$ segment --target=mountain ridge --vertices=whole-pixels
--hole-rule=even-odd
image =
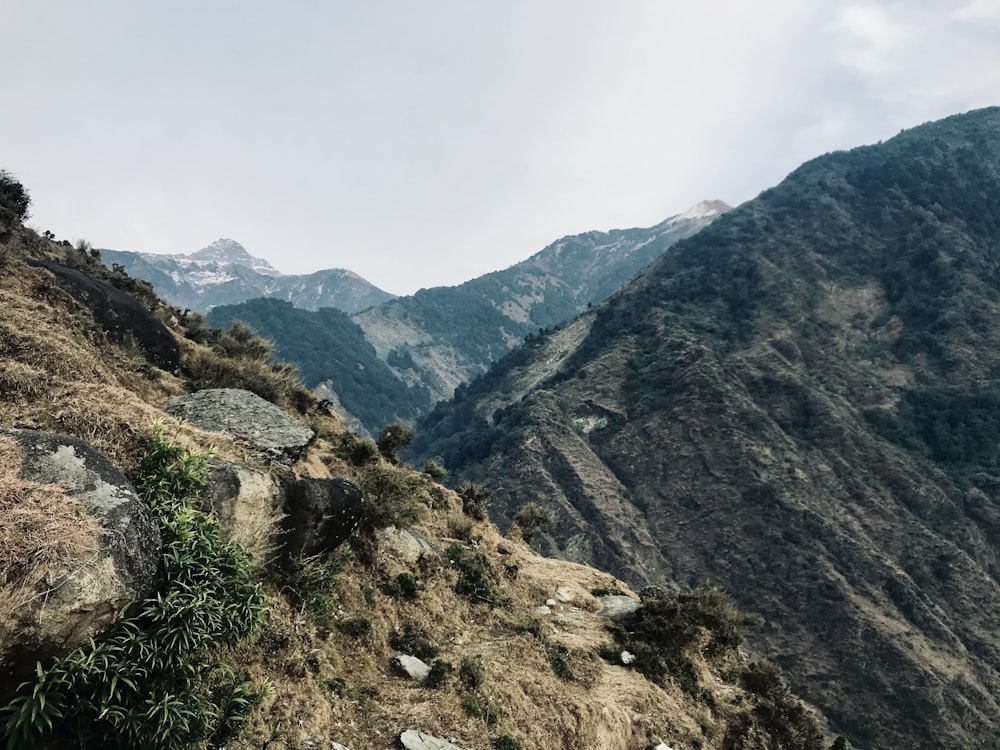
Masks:
[[[325,269],[307,274],[283,274],[265,260],[252,255],[247,249],[234,240],[222,238],[193,253],[171,255],[101,249],[101,254],[106,263],[120,265],[130,275],[150,282],[165,299],[178,306],[204,312],[218,305],[239,303],[249,299],[269,297],[287,300],[301,308],[311,310],[332,307],[350,312],[356,312],[391,299],[395,296],[378,288],[357,274],[347,269]]]
[[[780,183],[673,247],[604,304],[517,350],[419,423],[415,459],[435,458],[463,479],[491,485],[497,521],[510,523],[523,502],[536,502],[556,514],[552,529],[535,537],[536,549],[615,572],[632,584],[716,582],[765,620],[753,643],[793,674],[793,684],[859,747],[991,747],[1000,726],[995,686],[1000,678],[1000,571],[994,550],[1000,541],[1000,474],[995,456],[1000,436],[999,351],[1000,279],[1000,204],[1000,108],[989,108],[913,128],[882,144],[824,155],[803,164]]]

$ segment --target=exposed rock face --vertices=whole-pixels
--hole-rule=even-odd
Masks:
[[[165,405],[164,410],[170,415],[183,419],[204,430],[223,433],[235,439],[243,439],[265,451],[272,451],[291,459],[298,458],[315,435],[311,429],[269,402],[246,390],[223,388],[219,389],[207,389],[172,399]]]
[[[1,430],[0,437],[16,443],[21,463],[15,475],[25,482],[56,486],[81,503],[95,521],[93,545],[86,546],[76,558],[60,559],[59,564],[35,573],[30,590],[19,587],[20,582],[7,580],[0,601],[0,670],[17,678],[33,669],[36,661],[46,662],[83,644],[110,626],[123,608],[149,594],[156,574],[161,545],[158,527],[150,510],[138,497],[123,475],[103,456],[79,439],[28,430]],[[1,571],[0,584],[7,578],[7,571]]]
[[[394,657],[392,664],[403,675],[418,682],[422,682],[428,676],[430,669],[428,665],[420,659],[411,655],[402,654]]]
[[[121,344],[134,340],[142,350],[149,362],[167,371],[175,371],[179,364],[180,354],[178,343],[163,323],[131,296],[108,283],[91,277],[77,270],[48,261],[30,261],[34,265],[42,266],[52,273],[61,287],[90,310],[98,324],[102,326],[109,340]]]
[[[250,552],[257,564],[263,563],[274,540],[283,500],[282,488],[272,474],[243,465],[214,460],[209,462],[206,473],[206,484],[199,496],[200,510],[214,515],[218,520],[225,539],[238,543]]]
[[[333,550],[348,538],[360,523],[363,500],[361,488],[355,483],[343,478],[321,479],[309,478],[287,482],[285,488],[283,552],[283,558],[291,560]]]

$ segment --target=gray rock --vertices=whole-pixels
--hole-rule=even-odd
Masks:
[[[428,537],[414,529],[401,529],[394,526],[390,526],[376,531],[376,539],[380,547],[399,560],[411,564],[417,564],[423,554],[436,554],[440,552],[440,548],[433,544]]]
[[[573,601],[574,595],[567,589],[563,588],[559,588],[556,592],[555,596],[558,601],[562,603],[567,603]]]
[[[320,479],[311,478],[289,481],[285,487],[282,551],[282,559],[289,561],[331,551],[348,539],[360,523],[364,501],[360,487],[346,478]]]
[[[330,746],[330,750],[348,750],[350,749],[340,743],[331,740]]]
[[[608,595],[599,597],[602,607],[598,614],[613,620],[619,620],[636,611],[640,606],[639,602],[627,596],[621,595]]]
[[[276,451],[294,460],[301,455],[315,435],[311,429],[276,406],[249,391],[229,388],[207,389],[172,399],[165,405],[164,410],[172,416],[186,420],[195,426],[208,431],[223,433],[233,438],[245,440],[264,451]]]
[[[512,554],[510,548],[506,546],[506,545],[502,543],[498,543],[496,548],[498,553],[502,555],[508,555]]]
[[[133,297],[109,283],[96,279],[78,270],[47,261],[28,261],[33,265],[42,266],[51,272],[60,286],[79,302],[90,310],[95,320],[102,328],[108,339],[117,344],[137,343],[148,362],[173,373],[179,365],[180,351],[176,340],[163,323]]]
[[[426,678],[429,673],[430,668],[427,664],[418,658],[410,655],[400,654],[395,657],[392,661],[393,666],[403,675],[408,677],[418,682],[422,682]]]
[[[552,610],[550,606],[544,605],[539,605],[541,606],[536,606],[534,610],[537,615],[543,616],[552,615]]]
[[[3,680],[16,685],[21,677],[34,670],[36,661],[47,662],[82,645],[114,623],[121,610],[150,593],[157,571],[161,547],[158,525],[151,511],[139,498],[123,475],[102,455],[79,439],[29,430],[0,430],[0,436],[15,441],[21,453],[21,463],[16,476],[21,480],[45,485],[58,484],[79,501],[97,522],[99,532],[92,548],[56,569],[47,570],[34,591],[18,591],[18,606],[0,608],[0,672],[9,675]]]
[[[551,598],[546,600],[545,605],[546,606],[550,608],[553,608],[557,606],[557,601]]]
[[[403,747],[407,750],[463,750],[460,747],[448,741],[430,735],[418,730],[411,729],[402,733],[400,737],[400,741]]]
[[[238,543],[250,552],[256,564],[263,564],[278,532],[284,496],[281,487],[272,474],[243,465],[213,459],[207,466],[205,486],[198,495],[199,510],[213,514],[217,519],[224,539]]]
[[[635,655],[630,652],[626,650],[621,650],[620,657],[622,664],[627,665],[632,664],[635,660]]]

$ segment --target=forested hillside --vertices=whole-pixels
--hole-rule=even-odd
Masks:
[[[990,108],[924,125],[880,144],[821,156],[668,252],[606,304],[524,347],[423,420],[415,456],[438,458],[459,476],[493,485],[493,513],[507,524],[526,501],[551,510],[556,520],[533,544],[550,554],[598,565],[634,583],[650,580],[671,585],[713,580],[766,621],[753,642],[794,674],[793,683],[860,747],[993,748],[1000,730],[996,686],[1000,677],[1000,572],[995,551],[1000,541],[1000,379],[1000,109]]]

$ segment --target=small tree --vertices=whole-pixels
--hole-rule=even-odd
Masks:
[[[515,522],[521,530],[524,540],[530,543],[533,536],[545,527],[550,526],[554,520],[554,515],[551,509],[543,507],[533,502],[529,502],[522,505],[515,516]]]
[[[416,434],[413,429],[400,422],[396,421],[387,425],[383,428],[377,441],[378,449],[383,456],[394,463],[399,463],[398,453],[410,445],[415,438]]]
[[[31,201],[29,194],[20,182],[10,173],[4,170],[0,170],[0,206],[13,212],[21,222],[28,218],[28,211]]]

